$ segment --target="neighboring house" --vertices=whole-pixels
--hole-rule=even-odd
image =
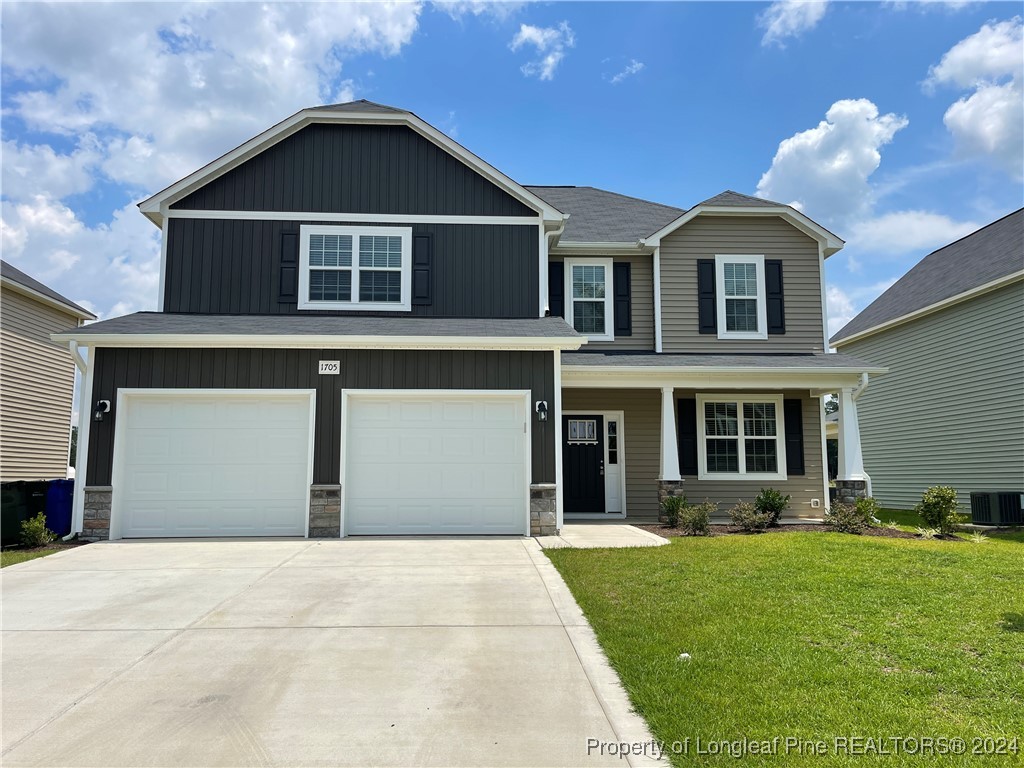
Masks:
[[[66,478],[68,470],[75,372],[75,367],[66,345],[53,342],[50,335],[96,318],[92,314],[5,261],[0,261],[0,481]]]
[[[113,404],[99,421],[85,421],[80,473],[88,486],[77,502],[76,524],[87,537],[282,535],[549,533],[573,518],[653,519],[661,494],[683,492],[730,506],[770,484],[792,495],[791,517],[819,516],[826,502],[821,395],[852,391],[870,367],[845,355],[826,354],[823,263],[843,242],[792,207],[727,192],[686,211],[591,188],[521,186],[410,112],[361,101],[303,110],[139,205],[164,234],[159,312],[135,313],[54,337],[91,348],[85,374],[92,401]],[[842,472],[852,489],[864,485],[855,450]]]
[[[831,339],[840,352],[858,355],[890,368],[887,374],[870,384],[858,401],[865,464],[872,482],[874,496],[886,507],[911,509],[930,485],[949,485],[958,489],[960,504],[969,509],[969,492],[995,490],[1024,492],[1024,208],[1006,216],[968,236],[929,254]],[[914,417],[924,411],[932,416],[925,425]]]

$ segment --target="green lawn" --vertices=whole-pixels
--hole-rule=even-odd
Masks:
[[[910,530],[914,530],[918,527],[926,527],[918,514],[912,510],[882,509],[879,515],[879,518],[883,524],[893,521]]]
[[[9,566],[47,556],[62,550],[59,548],[53,548],[51,549],[17,550],[10,550],[0,551],[0,568]]]
[[[639,712],[646,718],[656,738],[669,743],[690,739],[688,756],[673,757],[674,764],[733,761],[730,757],[694,755],[695,741],[786,738],[825,739],[832,759],[808,756],[746,757],[748,764],[954,765],[1020,763],[1021,757],[979,758],[968,755],[931,760],[920,756],[836,757],[833,738],[847,736],[890,737],[923,736],[965,738],[1024,735],[1024,590],[1024,548],[1018,540],[994,537],[982,544],[795,532],[747,536],[675,539],[665,547],[609,550],[546,550],[585,612]]]

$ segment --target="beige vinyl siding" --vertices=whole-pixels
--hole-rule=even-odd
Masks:
[[[19,480],[64,478],[67,471],[75,369],[72,357],[67,349],[50,341],[49,334],[76,326],[79,322],[74,316],[42,304],[13,290],[5,288],[0,293],[0,411],[0,480]]]
[[[656,517],[658,508],[657,487],[660,463],[660,389],[589,389],[563,388],[562,410],[616,410],[623,411],[624,454],[626,487],[626,517]]]
[[[824,351],[820,264],[817,242],[779,217],[699,216],[662,240],[660,250],[663,351],[682,353],[807,353]],[[783,281],[786,333],[761,340],[718,339],[717,334],[699,334],[698,326],[697,260],[728,254],[745,255],[762,255],[767,259],[781,259],[783,263]]]
[[[619,337],[611,342],[590,342],[584,346],[583,350],[616,350],[653,351],[655,347],[654,336],[654,318],[653,259],[651,255],[633,256],[610,256],[604,255],[593,258],[612,258],[614,262],[627,262],[631,264],[631,289],[632,335]],[[549,257],[552,263],[564,262],[565,257],[572,260],[573,256],[553,256]],[[567,304],[571,300],[567,282],[565,300]]]
[[[658,516],[658,483],[660,468],[661,392],[657,389],[597,389],[563,388],[562,404],[564,410],[622,410],[625,451],[627,518]],[[783,392],[784,398],[803,399],[804,454],[806,474],[802,476],[791,476],[785,481],[700,481],[695,477],[684,477],[687,496],[692,501],[700,502],[706,498],[719,503],[722,517],[739,500],[752,500],[762,487],[772,486],[792,496],[786,517],[820,517],[827,503],[822,472],[820,401],[804,392]],[[676,398],[696,397],[696,391],[676,389]],[[818,499],[821,507],[811,508],[811,499]]]
[[[888,373],[874,378],[857,403],[865,467],[872,480],[873,495],[887,508],[911,509],[927,487],[941,484],[955,487],[965,511],[969,508],[969,492],[977,490],[1024,490],[1024,283],[1019,282],[935,313],[841,346],[841,351],[889,369]]]
[[[745,480],[699,480],[694,476],[684,477],[684,488],[688,499],[692,502],[701,502],[708,499],[719,504],[719,514],[724,517],[738,501],[752,501],[762,488],[771,487],[791,496],[790,505],[783,518],[792,519],[803,517],[820,518],[828,504],[825,488],[822,461],[820,399],[812,397],[805,391],[786,391],[781,394],[786,399],[802,399],[805,475],[789,475],[785,481]],[[676,389],[675,394],[677,399],[694,398],[699,394],[722,394],[721,391],[699,392],[695,390]],[[779,394],[763,390],[751,390],[753,394]],[[810,505],[813,499],[818,499],[819,505],[816,509]],[[783,414],[779,414],[778,419],[781,431]],[[732,392],[738,397],[743,397],[745,392]],[[780,452],[785,450],[784,443],[780,443]]]

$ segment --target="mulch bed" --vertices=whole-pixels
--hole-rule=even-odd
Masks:
[[[821,524],[791,524],[772,527],[762,532],[745,531],[737,526],[714,524],[709,526],[710,530],[710,536],[783,534],[797,531],[823,533],[832,532],[831,528]],[[861,535],[890,538],[915,539],[921,538],[915,533],[898,529],[892,529],[880,527],[866,529]],[[671,528],[662,524],[632,524],[636,527],[666,538],[687,536],[680,528]],[[937,540],[962,542],[966,540],[956,536],[935,536]]]

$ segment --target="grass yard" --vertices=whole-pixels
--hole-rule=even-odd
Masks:
[[[883,524],[893,521],[910,530],[913,530],[918,527],[927,527],[916,512],[911,510],[882,509],[879,515],[879,518]]]
[[[23,550],[8,550],[0,551],[0,568],[2,568],[43,557],[62,551],[63,548],[56,548],[39,549]]]
[[[801,765],[1020,765],[1024,756],[972,757],[972,738],[1024,735],[1024,547],[1016,534],[982,543],[859,537],[840,533],[797,533],[674,539],[670,545],[656,548],[604,550],[546,550],[572,590],[639,711],[657,739],[670,744],[689,738],[688,754],[672,756],[674,764],[733,762],[727,755],[695,755],[695,739],[710,742],[793,737],[827,742],[829,757],[790,754],[746,756],[746,764]],[[855,757],[836,753],[834,737],[961,737],[969,754],[937,758],[909,755]]]

